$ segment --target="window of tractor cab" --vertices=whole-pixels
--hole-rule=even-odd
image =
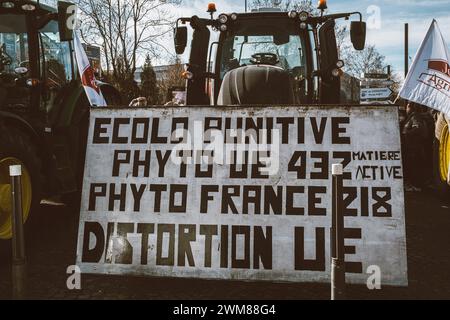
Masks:
[[[28,87],[25,86],[23,81],[17,81],[18,79],[22,80],[27,76],[29,56],[29,40],[26,26],[25,17],[22,15],[2,14],[0,21],[0,107],[13,108],[28,107],[30,104],[30,96]],[[25,68],[17,69],[24,66]]]
[[[300,34],[298,25],[285,19],[280,19],[274,22],[267,22],[267,19],[251,19],[241,23],[237,22],[227,34],[225,41],[223,42],[222,53],[220,61],[220,77],[222,80],[227,72],[238,67],[252,64],[253,55],[260,53],[270,53],[276,56],[278,61],[275,65],[284,69],[295,77],[305,77],[306,62],[305,42],[303,38]]]
[[[19,67],[28,67],[29,56],[28,39],[25,17],[23,15],[3,14],[0,21],[0,55],[1,53],[0,62],[0,72],[4,75],[15,75],[15,69]]]
[[[42,75],[45,76],[47,84],[50,89],[57,89],[62,87],[73,79],[72,66],[72,51],[69,42],[61,42],[59,38],[58,24],[57,21],[50,21],[44,28],[40,30],[40,35],[41,51],[43,54],[43,58],[41,62],[42,67],[41,69],[46,73]]]

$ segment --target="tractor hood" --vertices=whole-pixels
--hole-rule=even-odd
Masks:
[[[283,69],[272,65],[253,65],[242,67],[232,70],[225,75],[219,95],[218,101],[218,105],[240,105],[283,104],[285,105],[294,103],[294,95],[289,73]]]

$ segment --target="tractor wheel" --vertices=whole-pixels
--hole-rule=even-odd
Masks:
[[[436,187],[438,191],[438,195],[447,200],[450,199],[450,186],[448,182],[450,166],[450,129],[449,124],[444,117],[443,114],[441,114],[436,124],[436,137],[434,145],[434,179]]]
[[[41,177],[40,173],[41,167],[36,147],[31,141],[27,135],[17,129],[0,125],[0,221],[0,240],[7,240],[12,238],[12,211],[11,188],[9,172],[10,165],[22,165],[22,193],[23,217],[25,223],[33,211],[37,211],[41,200]]]

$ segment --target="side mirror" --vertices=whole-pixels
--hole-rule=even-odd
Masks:
[[[62,1],[58,1],[58,22],[60,38],[60,41],[73,41],[73,33],[75,28],[76,20],[76,16],[77,6],[73,3]]]
[[[188,35],[186,26],[181,26],[183,27],[176,27],[174,30],[174,38],[175,48],[176,54],[180,55],[183,54],[187,45],[187,35]]]
[[[358,51],[364,50],[365,46],[366,38],[366,23],[361,21],[352,21],[351,24],[351,28],[350,33],[351,37],[351,41],[355,49],[356,50],[360,50]]]

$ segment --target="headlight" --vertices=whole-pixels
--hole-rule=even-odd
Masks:
[[[343,72],[339,69],[333,69],[331,73],[332,75],[332,76],[336,77],[340,77],[342,73]]]
[[[300,24],[300,28],[302,29],[306,29],[307,27],[307,23],[303,22],[301,23]]]
[[[344,61],[340,60],[338,60],[336,64],[336,66],[340,69],[344,67],[345,65]]]
[[[225,14],[221,14],[218,19],[221,24],[224,24],[228,22],[228,16]]]
[[[15,4],[12,2],[4,2],[3,4],[2,2],[2,7],[8,9],[14,8]]]
[[[192,80],[194,78],[194,74],[192,72],[188,71],[184,71],[183,73],[182,71],[182,78],[188,80]]]
[[[297,12],[293,10],[288,13],[289,18],[292,18],[293,19],[297,17]]]
[[[29,79],[26,80],[26,85],[29,87],[37,87],[40,83],[41,82],[37,79],[33,78]]]
[[[220,31],[224,32],[227,31],[228,28],[227,27],[225,24],[222,24],[220,27]]]
[[[236,13],[232,13],[231,16],[230,16],[233,21],[237,20],[238,16]]]
[[[308,20],[309,16],[308,12],[304,11],[303,11],[299,14],[299,18],[301,22],[306,22]]]
[[[21,8],[26,11],[34,11],[36,8],[36,6],[32,4],[23,4]]]

